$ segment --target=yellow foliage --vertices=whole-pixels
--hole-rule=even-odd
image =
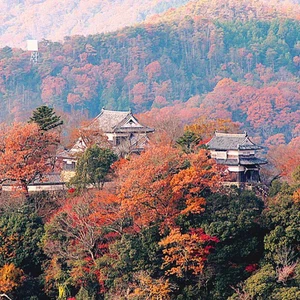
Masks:
[[[24,279],[24,274],[22,270],[18,268],[13,264],[6,264],[1,268],[0,269],[0,292],[5,293],[11,292],[12,291],[16,288],[21,285],[25,278]]]
[[[295,204],[296,203],[300,203],[300,188],[299,188],[295,191],[294,192],[292,198]]]
[[[185,127],[185,131],[189,131],[199,135],[201,136],[202,140],[206,141],[208,139],[212,138],[216,130],[217,131],[229,133],[236,133],[240,131],[239,126],[238,124],[229,119],[223,119],[211,120],[206,117],[202,116],[197,119],[194,123]]]
[[[137,274],[137,276],[138,286],[135,288],[129,299],[140,299],[163,300],[167,300],[171,299],[170,297],[170,293],[174,290],[174,286],[170,283],[168,279],[163,278],[155,279],[151,278],[148,274],[144,272],[141,272]]]

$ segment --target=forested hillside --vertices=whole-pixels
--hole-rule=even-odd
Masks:
[[[192,15],[196,15],[199,17],[220,20],[226,20],[230,21],[234,19],[242,21],[248,21],[252,19],[270,20],[275,17],[284,18],[294,18],[299,20],[300,17],[299,12],[299,7],[295,6],[300,1],[261,0],[239,1],[232,0],[227,1],[211,0],[203,0],[199,1],[191,1],[186,5],[178,9],[171,9],[167,12],[159,16],[151,17],[146,18],[152,22],[168,22],[173,20],[183,19],[188,16]]]
[[[196,299],[215,300],[300,300],[300,234],[299,230],[300,206],[300,5],[294,1],[264,0],[192,0],[184,6],[150,18],[138,25],[113,32],[85,36],[72,33],[90,33],[90,27],[98,31],[100,16],[111,4],[115,4],[114,17],[126,22],[145,18],[150,14],[184,2],[155,0],[150,1],[85,1],[16,0],[1,2],[0,9],[7,12],[0,32],[6,40],[13,31],[14,15],[18,14],[25,26],[35,26],[34,17],[41,10],[48,12],[38,24],[53,40],[40,40],[37,63],[30,61],[30,52],[7,46],[0,49],[0,298],[19,300],[49,299],[68,300],[192,300]],[[115,140],[119,147],[113,147],[104,134],[93,126],[75,128],[85,118],[95,117],[103,106],[107,109],[127,110],[131,108],[141,124],[155,128],[154,132],[135,142],[134,131],[126,141],[120,134]],[[232,139],[220,141],[222,160],[215,159],[207,144],[216,131],[235,133],[247,130],[253,143],[267,147],[255,157],[251,152],[257,146],[241,141],[237,151],[223,152]],[[82,137],[73,154],[63,148]],[[78,23],[72,23],[74,19],[55,14],[67,11],[78,19]],[[139,154],[133,153],[133,147],[143,146],[144,140],[147,144]],[[55,38],[66,31],[70,34],[60,43]],[[240,176],[251,180],[246,183],[232,182]],[[234,164],[231,170],[219,162]],[[236,158],[235,152],[244,154]]]
[[[179,116],[184,122],[189,122],[201,114],[211,117],[231,118],[241,123],[243,128],[251,131],[252,135],[260,136],[263,143],[270,138],[274,142],[276,136],[280,135],[282,142],[288,142],[299,134],[299,110],[300,38],[299,5],[290,6],[258,1],[231,1],[226,6],[219,1],[193,1],[182,8],[171,11],[144,24],[108,34],[66,37],[63,44],[45,40],[40,43],[39,59],[37,65],[30,62],[30,53],[22,50],[6,47],[0,50],[0,79],[1,119],[6,121],[19,120],[26,118],[32,109],[44,103],[67,113],[88,112],[89,117],[95,116],[103,106],[112,109],[124,109],[133,108],[135,112],[144,112],[152,110],[149,114],[157,115],[161,112],[166,115]],[[260,126],[266,122],[268,126]]]
[[[300,179],[299,155],[293,157],[293,172],[289,183],[274,181],[268,194],[255,194],[260,186],[252,192],[235,188],[225,188],[222,184],[226,177],[224,169],[215,163],[206,149],[195,143],[193,147],[187,147],[188,135],[183,135],[178,143],[164,139],[159,143],[153,143],[140,155],[131,155],[129,159],[120,159],[111,166],[116,158],[110,149],[99,148],[95,143],[79,158],[75,178],[67,191],[27,193],[26,187],[34,175],[49,171],[46,158],[53,151],[54,137],[57,142],[57,130],[39,130],[39,125],[25,123],[1,128],[0,177],[1,182],[9,176],[25,186],[19,193],[0,193],[0,293],[17,300],[48,299],[73,300],[104,300],[131,299],[192,300],[196,299],[219,300],[257,299],[292,300],[299,299],[300,293],[299,287],[300,279],[299,256]],[[202,130],[201,138],[225,124],[205,122],[204,127],[192,126]],[[88,183],[102,183],[102,175],[107,179],[113,177],[114,181],[88,190]]]
[[[65,36],[81,34],[79,35],[85,35],[111,31],[127,26],[135,24],[144,20],[148,16],[166,11],[169,7],[177,7],[189,1],[187,0],[141,0],[137,1],[131,0],[88,0],[66,0],[62,1],[54,0],[1,0],[0,5],[0,44],[1,47],[8,46],[26,48],[26,39],[50,39],[53,41],[62,41]]]

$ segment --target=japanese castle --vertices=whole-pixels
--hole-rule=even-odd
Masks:
[[[256,151],[262,148],[256,145],[251,141],[246,132],[241,134],[236,134],[216,132],[214,136],[207,144],[208,148],[210,149],[211,157],[215,159],[217,164],[226,166],[229,173],[229,182],[238,186],[245,184],[260,183],[260,176],[259,174],[260,166],[267,163],[266,160],[256,157]]]

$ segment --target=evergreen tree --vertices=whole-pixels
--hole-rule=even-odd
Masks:
[[[37,123],[42,130],[47,131],[54,128],[62,125],[64,121],[60,120],[61,117],[56,115],[53,109],[47,106],[40,106],[40,107],[33,111],[33,115],[30,119],[29,123],[33,123],[31,122]]]
[[[92,185],[98,189],[102,189],[108,175],[111,171],[111,164],[117,160],[117,156],[112,150],[105,148],[101,148],[96,145],[94,145],[87,149],[78,161],[76,168],[76,175],[71,179],[70,183],[75,185],[77,188],[82,189],[86,188],[88,185]]]
[[[9,296],[15,299],[44,299],[41,274],[42,274],[42,264],[47,259],[40,246],[40,242],[44,232],[43,221],[33,211],[32,206],[22,206],[18,209],[0,213],[0,292],[9,292]],[[4,290],[5,282],[11,285],[9,289]],[[7,268],[11,271],[5,270]]]
[[[185,132],[177,141],[177,143],[182,149],[185,153],[190,153],[194,152],[197,147],[197,146],[201,140],[201,136],[198,134],[191,131],[185,131]]]

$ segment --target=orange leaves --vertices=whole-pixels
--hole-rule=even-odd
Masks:
[[[63,207],[53,216],[48,225],[44,248],[49,254],[55,254],[67,258],[75,255],[81,258],[88,256],[93,261],[102,251],[106,251],[106,247],[102,248],[98,247],[96,251],[96,245],[104,241],[108,242],[115,237],[105,237],[105,228],[120,235],[122,229],[122,219],[119,210],[120,205],[117,196],[102,191],[94,194],[87,194],[69,199]],[[55,238],[56,235],[66,237],[61,240]]]
[[[270,86],[257,87],[245,85],[227,78],[225,78],[218,83],[212,92],[208,93],[203,99],[197,103],[193,103],[193,98],[183,104],[174,102],[172,106],[164,107],[160,109],[154,108],[141,116],[150,120],[158,120],[158,116],[161,116],[159,120],[170,118],[178,118],[184,123],[194,123],[196,124],[187,126],[187,130],[197,133],[203,133],[203,138],[211,136],[215,130],[231,132],[237,131],[239,128],[238,124],[231,121],[231,124],[236,126],[235,128],[230,125],[230,119],[249,122],[245,126],[250,127],[254,130],[256,134],[266,139],[275,134],[294,131],[294,137],[296,133],[299,120],[299,115],[298,104],[300,100],[299,94],[300,84],[293,82],[279,82]],[[195,119],[200,116],[208,116],[210,120],[214,120],[219,119],[223,120],[223,124],[215,123],[212,127],[207,117]],[[157,93],[160,95],[168,99],[165,95]],[[156,123],[160,125],[161,121]]]
[[[146,69],[144,69],[148,76],[149,80],[153,80],[151,79],[155,76],[159,76],[161,73],[161,66],[159,62],[157,61],[155,61],[151,63],[144,68]]]
[[[204,211],[204,206],[206,203],[206,202],[205,198],[201,197],[193,197],[186,199],[186,208],[181,211],[182,216],[183,215],[186,215],[190,213],[194,214],[198,214]]]
[[[130,86],[132,85],[139,80],[138,67],[138,65],[134,65],[136,66],[133,66],[133,70],[129,71],[127,75],[124,79],[124,82]]]
[[[62,271],[62,261],[68,265],[68,272],[72,278],[72,281],[79,285],[83,285],[91,278],[91,274],[100,282],[102,279],[102,273],[97,264],[97,259],[108,253],[110,244],[114,242],[121,234],[124,224],[124,219],[119,212],[120,205],[118,196],[102,191],[94,193],[90,192],[78,197],[68,199],[64,206],[58,211],[46,225],[46,233],[43,241],[44,250],[52,259],[46,272],[47,285],[50,289],[54,282],[60,282],[64,275]]]
[[[18,184],[22,184],[27,190],[27,185],[47,172],[51,171],[52,167],[50,158],[54,155],[55,147],[58,142],[58,137],[56,133],[52,132],[45,132],[40,130],[38,124],[26,124],[16,123],[12,126],[2,126],[0,133],[1,144],[0,149],[0,181],[3,182],[7,180],[15,181]]]
[[[8,236],[6,236],[7,227],[3,227],[5,228],[1,228],[0,233],[0,241],[1,243],[0,248],[0,252],[3,260],[8,260],[12,259],[16,257],[16,249],[15,245],[19,243],[20,243],[23,238],[23,237],[16,233],[14,233]]]
[[[175,149],[169,146],[157,146],[149,149],[138,157],[134,158],[120,170],[121,186],[120,193],[122,210],[130,215],[133,219],[135,224],[141,227],[147,226],[153,222],[161,222],[162,225],[172,226],[177,218],[180,214],[196,213],[202,213],[205,200],[201,193],[206,189],[213,189],[217,188],[220,177],[215,165],[213,161],[207,157],[207,150],[201,150],[198,154],[186,155]]]
[[[178,194],[183,198],[186,199],[185,208],[180,214],[199,213],[203,211],[203,205],[205,204],[205,200],[200,194],[206,189],[216,190],[220,184],[221,180],[220,173],[217,168],[216,164],[209,158],[206,150],[202,149],[196,154],[191,154],[189,158],[191,165],[189,168],[182,170],[177,174],[173,178],[171,182],[172,187],[174,192]]]
[[[170,234],[158,244],[163,247],[164,261],[162,268],[167,268],[166,275],[174,275],[178,277],[183,277],[188,273],[186,272],[191,272],[195,275],[201,274],[203,270],[204,264],[208,255],[213,247],[211,244],[218,242],[218,239],[205,234],[201,228],[195,229],[191,229],[188,233],[182,234],[179,228],[175,228],[170,231]]]
[[[90,220],[95,222],[100,227],[107,226],[113,231],[121,233],[122,229],[122,225],[121,223],[122,217],[120,214],[120,199],[116,195],[110,194],[104,191],[97,192],[93,201],[90,206],[92,212],[89,217]]]
[[[112,86],[115,82],[117,78],[120,74],[122,70],[122,67],[120,63],[114,62],[109,60],[109,59],[105,59],[99,67],[99,75],[102,79],[102,80],[106,82],[107,89],[108,88]]]
[[[0,269],[0,292],[4,293],[8,293],[12,291],[19,286],[20,286],[25,279],[23,271],[20,269],[15,267],[14,264],[6,264],[1,268]]]
[[[165,276],[174,275],[178,277],[189,275],[196,277],[202,272],[207,257],[217,239],[206,235],[202,229],[193,229],[187,232],[176,227],[178,220],[188,220],[187,215],[200,213],[204,210],[205,200],[204,196],[208,190],[215,190],[220,180],[216,166],[209,157],[207,151],[202,149],[199,153],[187,155],[176,148],[164,145],[157,145],[148,149],[139,156],[131,156],[129,161],[123,160],[115,164],[116,171],[119,175],[120,184],[115,195],[101,191],[97,193],[91,193],[68,200],[59,212],[47,224],[44,242],[44,250],[49,256],[56,257],[65,262],[68,267],[68,272],[77,285],[83,285],[91,279],[91,273],[100,283],[111,278],[109,272],[121,273],[128,269],[134,280],[127,279],[126,296],[160,299],[169,299],[172,293],[176,288],[172,282],[174,278],[167,278],[141,272],[135,272],[125,258],[123,251],[133,252],[127,257],[139,260],[139,255],[133,254],[141,248],[133,248],[136,242],[143,247],[155,247],[155,253],[161,253],[161,248],[164,256],[162,268],[166,270]],[[60,278],[60,265],[54,259],[49,267],[48,285]],[[155,229],[155,240],[149,244],[147,240],[139,242],[140,237],[147,239],[146,232],[150,234],[151,227]],[[158,245],[159,238],[157,228],[161,229],[160,234],[165,236]],[[159,268],[162,262],[160,257],[155,268]]]
[[[55,254],[52,258],[52,259],[47,262],[47,268],[45,268],[45,290],[47,291],[51,291],[51,289],[53,289],[55,285],[55,281],[60,281],[63,276],[64,275],[62,269],[60,261],[59,263],[59,259]]]
[[[81,97],[77,94],[69,93],[67,99],[68,104],[73,105],[78,104],[82,101]]]
[[[295,56],[294,58],[293,56],[293,61],[296,66],[300,66],[300,56]]]
[[[171,221],[178,212],[178,200],[173,191],[170,183],[173,175],[177,173],[184,165],[184,157],[180,154],[178,150],[168,146],[159,146],[149,149],[138,157],[133,158],[127,165],[120,170],[121,183],[121,189],[122,209],[130,214],[138,226],[142,227],[159,220],[167,222]]]
[[[80,138],[82,138],[87,147],[90,147],[96,144],[100,147],[105,148],[110,148],[111,146],[106,135],[99,128],[98,124],[94,122],[95,123],[87,124],[82,124],[83,126],[78,130],[77,135],[75,141],[79,139]]]
[[[200,135],[203,140],[211,139],[215,132],[216,131],[232,133],[237,133],[239,130],[239,124],[235,123],[229,119],[222,119],[210,120],[203,116],[195,120],[194,123],[185,127],[185,131],[190,131]]]
[[[292,176],[292,174],[300,164],[300,137],[299,137],[292,139],[292,140],[288,145],[282,144],[270,147],[270,151],[268,153],[268,158],[275,166],[279,172],[281,176],[282,176],[290,180]]]
[[[158,279],[154,279],[149,276],[146,272],[140,272],[136,274],[135,275],[135,280],[138,283],[132,286],[133,292],[130,296],[132,299],[136,297],[139,299],[148,299],[167,300],[171,299],[170,295],[174,288],[172,284],[170,283],[169,279],[160,278]]]
[[[140,83],[135,84],[131,91],[131,94],[132,92],[134,98],[133,98],[132,102],[136,104],[142,104],[147,101],[146,97],[147,87],[143,82],[138,82]]]
[[[66,81],[62,78],[50,76],[49,76],[44,79],[43,80],[41,88],[42,88],[42,92],[41,96],[43,100],[44,103],[52,103],[55,99],[55,97],[60,97],[62,94],[66,86]]]
[[[296,203],[300,203],[300,188],[296,189],[298,190],[295,190],[292,196],[292,198],[295,204]]]

